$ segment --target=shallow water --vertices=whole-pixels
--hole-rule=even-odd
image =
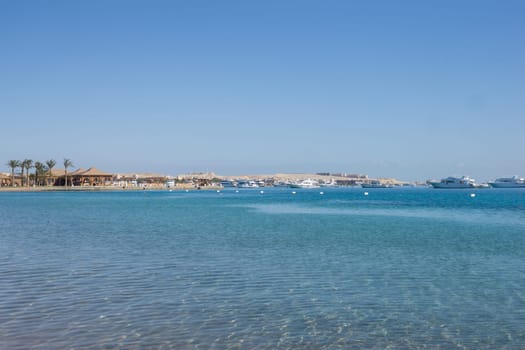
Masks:
[[[441,190],[404,188],[396,189],[366,189],[337,189],[303,190],[275,189],[210,192],[0,193],[0,349],[94,348],[159,349],[342,349],[355,348],[378,349],[462,348],[473,349],[525,349],[525,190]]]

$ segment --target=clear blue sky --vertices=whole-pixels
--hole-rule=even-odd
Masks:
[[[504,175],[525,174],[524,144],[525,126],[525,1],[191,1],[16,1],[0,0],[0,168],[8,172],[7,160],[28,158],[38,160],[71,158],[80,167],[95,166],[105,171],[122,172],[150,171],[173,175],[193,171],[213,171],[220,174],[295,172],[354,172],[412,180],[467,174],[481,181]]]

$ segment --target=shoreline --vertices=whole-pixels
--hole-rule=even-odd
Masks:
[[[102,186],[85,186],[71,187],[57,186],[55,187],[0,187],[0,193],[15,193],[30,192],[34,193],[41,192],[132,192],[155,191],[184,191],[188,190],[197,191],[222,189],[222,187],[214,186],[208,186],[199,188],[192,186],[178,186],[170,188],[163,186],[132,187]]]

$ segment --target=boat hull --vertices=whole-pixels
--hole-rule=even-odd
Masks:
[[[494,188],[525,188],[525,183],[499,183],[493,182],[488,184]]]
[[[320,188],[320,186],[318,185],[306,185],[296,184],[292,184],[288,186],[291,188],[296,188],[307,189],[311,189]]]
[[[469,188],[473,188],[477,187],[471,184],[459,184],[455,183],[451,184],[446,184],[438,182],[434,183],[435,182],[432,182],[430,183],[432,187],[442,189],[462,189]]]
[[[361,184],[361,187],[364,188],[389,188],[393,187],[391,185],[383,184]]]
[[[440,181],[430,181],[429,183],[432,187],[442,189],[458,189],[475,188],[479,187],[474,180],[467,176],[459,177],[451,177],[445,178]]]

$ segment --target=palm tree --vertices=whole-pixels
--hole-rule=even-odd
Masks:
[[[27,178],[26,184],[29,188],[29,169],[33,167],[33,160],[29,159],[24,159],[21,164],[21,167],[26,169],[26,180]],[[22,172],[22,179],[23,177],[23,170]]]
[[[14,187],[15,183],[14,182],[14,175],[15,169],[21,166],[21,162],[18,160],[9,160],[7,164],[7,166],[11,168],[11,187]]]
[[[25,183],[24,176],[25,166],[23,162],[24,161],[19,161],[19,166],[21,170],[20,177],[21,175],[21,186],[24,186],[24,181]]]
[[[41,182],[41,177],[44,175],[45,171],[45,164],[41,162],[37,161],[34,165],[35,171],[35,184],[39,186],[41,185],[40,180]]]
[[[46,163],[48,170],[48,175],[51,176],[52,176],[52,170],[55,165],[56,165],[56,161],[52,159],[48,160],[47,159]],[[48,180],[48,184],[49,186],[49,182]]]
[[[63,163],[65,171],[65,185],[67,188],[68,178],[68,168],[74,165],[71,160],[66,158],[65,158]]]

